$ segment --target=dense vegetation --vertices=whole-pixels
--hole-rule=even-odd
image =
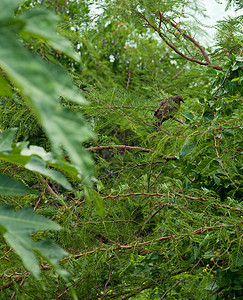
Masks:
[[[238,299],[242,296],[243,272],[242,233],[242,110],[243,52],[242,17],[227,18],[218,22],[214,44],[209,46],[202,24],[196,17],[205,13],[198,1],[183,1],[117,0],[113,1],[43,0],[3,0],[0,4],[0,109],[0,205],[1,254],[0,259],[0,299],[109,299]],[[153,113],[163,98],[181,95],[184,101],[173,117],[159,125]],[[238,0],[227,2],[237,10],[243,7]]]

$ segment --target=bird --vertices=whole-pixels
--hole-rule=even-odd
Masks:
[[[158,119],[157,124],[159,127],[165,121],[171,119],[171,118],[183,124],[185,124],[183,122],[176,119],[174,117],[175,112],[177,112],[180,106],[181,102],[185,103],[182,97],[183,96],[176,95],[178,96],[174,96],[163,99],[160,103],[157,109],[152,109],[154,112],[154,116]]]

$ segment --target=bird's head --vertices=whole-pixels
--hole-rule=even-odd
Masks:
[[[174,96],[170,98],[176,103],[180,105],[180,102],[183,102],[184,103],[183,97],[178,95],[179,96]]]

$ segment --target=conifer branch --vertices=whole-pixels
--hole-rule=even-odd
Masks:
[[[123,151],[130,150],[136,150],[140,152],[145,152],[149,153],[150,152],[154,152],[154,150],[135,146],[119,145],[110,145],[106,146],[97,146],[86,148],[86,150],[91,152],[96,151],[104,150],[115,149],[119,149]],[[176,160],[178,159],[174,156],[167,156],[169,157],[165,157],[166,162],[167,161],[172,160]]]
[[[154,197],[152,196],[167,197],[168,197],[168,194],[154,193],[140,192],[138,193],[132,193],[124,194],[110,195],[101,197],[102,199],[106,199],[110,198],[111,199],[115,199],[121,197],[138,196],[142,195]],[[223,208],[230,209],[237,211],[243,211],[243,209],[239,208],[232,207],[215,203],[210,203],[210,201],[202,197],[195,197],[179,193],[175,193],[174,195],[192,200],[198,200],[204,202],[208,202],[214,206]],[[163,204],[166,205],[166,203]]]
[[[163,236],[155,239],[142,242],[134,242],[134,244],[126,245],[122,244],[118,244],[117,246],[113,248],[111,246],[111,250],[114,251],[124,249],[130,249],[135,248],[139,246],[142,246],[156,242],[162,241],[165,240],[169,240],[173,239],[177,237],[177,235],[173,234],[174,235],[167,236]],[[222,224],[220,225],[207,227],[203,227],[196,230],[190,233],[186,233],[179,235],[182,237],[200,234],[205,232],[220,228],[224,225],[228,225],[226,224]],[[96,249],[84,252],[73,256],[74,259],[77,259],[88,254],[92,254],[99,251],[106,251],[109,249],[107,248],[96,248]]]

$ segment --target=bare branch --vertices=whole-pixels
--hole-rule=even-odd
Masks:
[[[190,62],[195,62],[201,65],[209,65],[214,69],[218,70],[222,70],[222,66],[217,66],[212,64],[208,56],[208,55],[201,45],[193,38],[178,28],[178,26],[170,20],[164,17],[162,13],[160,11],[159,14],[159,25],[160,25],[157,29],[153,24],[151,24],[145,16],[141,13],[137,11],[134,12],[141,17],[145,22],[144,25],[145,25],[153,29],[154,31],[158,33],[158,34],[165,43],[179,55],[187,60],[192,61]],[[192,42],[194,46],[198,48],[202,54],[205,60],[205,62],[188,56],[183,53],[177,49],[177,48],[173,43],[172,41],[169,42],[165,35],[160,31],[162,20],[164,20],[169,23],[172,27],[176,28],[183,36]],[[152,12],[156,15],[158,13],[156,12]]]
[[[105,284],[104,289],[103,295],[101,299],[104,299],[106,295],[106,291],[108,283],[110,282],[111,276],[113,269],[111,268],[109,272],[108,279]]]
[[[130,84],[131,78],[131,70],[129,66],[128,73],[128,77],[126,86],[126,90],[128,90]]]
[[[124,151],[129,150],[137,150],[141,152],[151,152],[154,150],[138,147],[134,146],[118,145],[110,145],[108,146],[98,146],[87,148],[85,149],[88,151],[95,151],[111,149],[119,149]]]
[[[111,145],[107,146],[97,146],[86,148],[87,151],[95,151],[111,149],[119,149],[124,151],[129,150],[136,150],[141,152],[145,152],[149,153],[150,152],[155,152],[151,149],[148,149],[140,147],[135,146],[119,145]],[[172,160],[176,160],[178,159],[174,156],[167,156],[169,157],[165,157],[166,162],[167,161]],[[161,156],[163,156],[162,154]]]
[[[221,84],[217,90],[214,96],[215,98],[222,87],[223,87],[228,75],[229,71],[230,71],[230,67],[229,67]]]

